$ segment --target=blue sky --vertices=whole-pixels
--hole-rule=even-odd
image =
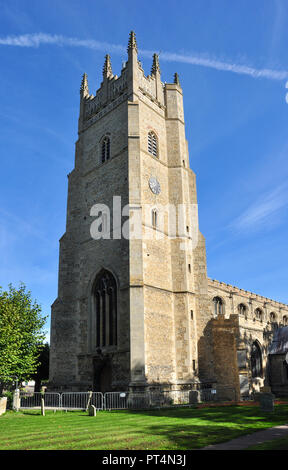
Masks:
[[[139,2],[135,1],[49,0],[0,0],[0,153],[1,157],[0,190],[0,285],[5,289],[10,282],[16,285],[23,280],[43,308],[43,313],[50,315],[50,306],[57,295],[58,257],[58,240],[65,231],[67,175],[73,168],[79,106],[79,90],[82,73],[88,73],[90,92],[94,93],[101,81],[104,55],[110,52],[114,74],[120,74],[122,61],[126,59],[126,48],[130,29],[136,30],[139,52],[146,74],[150,73],[153,52],[159,53],[163,81],[171,82],[177,70],[184,93],[184,107],[191,168],[196,172],[197,180],[200,228],[206,238],[208,276],[283,302],[288,302],[287,276],[288,202],[288,105],[286,101],[288,73],[288,2],[284,0],[200,0]]]

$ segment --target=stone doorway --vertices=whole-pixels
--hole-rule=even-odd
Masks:
[[[94,368],[93,387],[93,391],[101,392],[104,393],[112,390],[112,365],[110,359],[106,358],[104,359],[100,359],[96,358],[98,359],[94,359]]]

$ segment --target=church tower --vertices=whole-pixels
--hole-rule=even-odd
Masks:
[[[198,227],[195,173],[189,168],[188,146],[185,136],[182,87],[177,73],[172,83],[162,83],[158,54],[154,54],[150,76],[146,76],[139,60],[135,33],[131,31],[128,44],[128,60],[124,64],[119,77],[113,74],[110,56],[106,54],[101,85],[94,96],[89,91],[87,74],[83,76],[80,92],[80,106],[78,136],[75,155],[75,166],[69,176],[66,231],[60,240],[59,275],[58,296],[52,307],[51,328],[50,387],[59,390],[99,391],[142,390],[156,387],[178,389],[199,380],[213,380],[209,335],[204,329],[212,316],[208,295],[205,243]]]

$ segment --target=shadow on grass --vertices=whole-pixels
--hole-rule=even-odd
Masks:
[[[201,408],[169,408],[142,410],[120,410],[124,413],[137,415],[138,414],[157,417],[166,417],[184,419],[192,419],[211,420],[218,422],[227,422],[228,418],[234,422],[243,424],[246,420],[250,423],[251,419],[267,421],[276,423],[281,420],[286,416],[288,422],[288,405],[280,405],[275,407],[275,411],[271,413],[265,413],[260,410],[260,407],[245,407],[245,410],[241,406]],[[119,413],[119,410],[113,410],[108,413]]]
[[[142,415],[157,418],[163,418],[163,424],[151,424],[141,429],[141,434],[145,443],[145,436],[150,437],[155,436],[155,443],[160,443],[159,447],[152,447],[161,449],[161,442],[163,442],[164,448],[177,449],[198,449],[207,445],[224,442],[243,435],[250,434],[256,431],[288,422],[288,405],[275,407],[275,413],[263,413],[259,408],[251,407],[252,408],[245,407],[245,411],[240,407],[232,407],[196,409],[187,408],[181,409],[169,409],[137,411],[125,411],[131,415]],[[170,424],[165,421],[165,417],[170,418],[175,418],[180,423]]]
[[[63,433],[71,427],[72,431],[77,427],[77,418],[86,419],[88,427],[92,434],[90,443],[85,442],[84,448],[126,449],[130,450],[145,449],[177,449],[182,450],[199,449],[210,444],[221,443],[243,435],[252,433],[256,431],[288,422],[288,405],[275,406],[275,412],[265,414],[257,407],[244,407],[239,406],[210,408],[181,408],[153,410],[128,410],[98,411],[96,418],[89,416],[87,412],[58,410],[55,414],[52,410],[48,411],[46,417],[62,417]],[[23,410],[23,415],[41,416],[40,411]],[[66,416],[74,419],[65,420]],[[82,449],[76,443],[76,448]],[[78,440],[76,434],[74,440]]]
[[[288,437],[285,437],[281,439],[275,439],[272,441],[268,441],[258,445],[251,446],[244,450],[266,450],[270,451],[279,450],[288,450]]]

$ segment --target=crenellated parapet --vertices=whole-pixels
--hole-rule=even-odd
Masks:
[[[226,318],[233,314],[239,315],[243,320],[245,322],[250,320],[256,325],[275,324],[282,326],[287,325],[288,319],[288,305],[260,295],[214,279],[208,279],[208,289],[213,311],[215,310],[213,300],[218,297],[219,299],[219,308],[225,316]]]
[[[133,101],[141,96],[149,100],[160,108],[162,112],[166,110],[167,105],[166,100],[166,83],[161,82],[161,74],[159,60],[159,55],[153,54],[152,66],[150,75],[146,75],[141,63],[138,59],[138,50],[135,32],[131,31],[129,38],[127,51],[128,53],[128,59],[123,65],[120,76],[114,75],[112,69],[112,65],[110,55],[106,54],[103,69],[103,80],[95,95],[89,93],[87,75],[84,74],[81,85],[80,96],[80,108],[79,131],[88,127],[116,106],[117,106],[126,99]],[[178,74],[176,80],[173,85],[177,84],[177,91],[181,90]]]
[[[161,81],[155,74],[153,74],[146,76],[142,68],[139,68],[138,75],[138,81],[139,91],[145,96],[149,98],[152,102],[157,103],[160,108],[165,109],[166,105],[164,98],[164,89],[165,85]],[[158,80],[158,85],[157,83]]]
[[[95,96],[91,95],[85,97],[85,102],[84,121],[87,121],[97,114],[99,111],[125,93],[125,90],[127,93],[127,72],[126,67],[122,70],[120,77],[112,74],[112,68],[110,73],[105,76],[106,80],[103,80],[100,87],[97,91]]]

